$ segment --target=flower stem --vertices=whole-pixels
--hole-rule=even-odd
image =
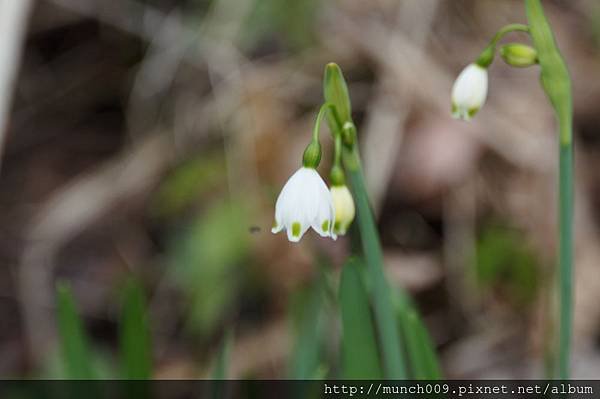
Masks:
[[[319,141],[319,139],[320,125],[327,111],[331,112],[334,108],[332,104],[326,102],[320,107],[315,123],[313,130],[313,141]]]
[[[482,67],[487,68],[491,64],[494,58],[497,44],[502,38],[502,37],[508,33],[516,31],[524,32],[528,33],[530,28],[526,25],[520,24],[510,24],[501,28],[494,36],[486,47],[479,56],[475,63]]]
[[[555,112],[559,127],[559,244],[557,281],[559,318],[557,340],[557,347],[558,360],[554,377],[562,379],[569,379],[571,339],[572,309],[573,213],[573,156],[572,133],[572,101],[571,82],[565,61],[560,53],[553,36],[551,28],[544,14],[540,0],[525,0],[525,6],[532,40],[538,54],[541,71],[541,84],[548,97]]]
[[[572,269],[573,247],[573,177],[573,150],[571,144],[561,145],[560,149],[559,196],[559,227],[560,231],[558,284],[560,317],[559,321],[558,352],[558,360],[556,376],[561,379],[569,379],[569,366],[571,341],[572,307]]]
[[[369,201],[359,157],[356,145],[348,157],[346,165],[356,201],[357,215],[363,249],[371,282],[371,294],[373,298],[374,311],[378,334],[381,345],[386,377],[390,379],[399,379],[406,378],[406,367],[402,355],[399,339],[399,332],[394,311],[391,300],[390,290],[383,269],[383,256],[380,244],[379,235],[375,223]]]

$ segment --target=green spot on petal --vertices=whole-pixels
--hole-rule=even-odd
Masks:
[[[292,225],[292,235],[295,237],[299,237],[300,235],[301,228],[301,224],[298,222],[294,222]]]
[[[468,110],[468,114],[469,118],[471,118],[475,116],[475,114],[479,111],[479,107],[473,107]]]
[[[321,228],[322,228],[323,231],[328,231],[329,229],[329,220],[325,220],[322,224]]]

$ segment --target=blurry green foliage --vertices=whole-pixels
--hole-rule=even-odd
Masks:
[[[233,341],[234,335],[233,330],[229,330],[225,335],[218,352],[214,363],[212,377],[213,381],[211,385],[213,398],[218,399],[228,396],[229,392],[226,391],[226,385],[222,380],[228,379],[228,372],[231,359],[231,352],[233,345]]]
[[[169,248],[169,256],[171,265],[170,272],[175,281],[182,289],[189,305],[187,326],[192,332],[207,334],[212,331],[235,297],[241,276],[245,271],[242,261],[248,257],[249,244],[248,219],[248,206],[239,202],[222,201],[214,204],[198,215],[182,233],[176,235]]]
[[[69,379],[71,378],[67,372],[66,363],[63,354],[63,350],[62,346],[55,351],[51,351],[43,360],[38,373],[36,373],[34,378],[45,379]],[[90,348],[89,352],[90,358],[90,366],[95,379],[113,379],[118,377],[114,366],[114,360],[110,355],[109,350]]]
[[[292,1],[270,0],[255,0],[255,6],[245,24],[240,36],[242,46],[246,48],[254,47],[258,43],[265,40],[283,40],[284,44],[295,50],[309,47],[315,40],[314,23],[318,4],[318,0],[296,0]]]
[[[290,359],[289,372],[289,378],[294,379],[313,379],[322,377],[320,368],[321,338],[321,332],[323,311],[324,293],[323,286],[319,280],[315,280],[308,288],[298,291],[292,299],[291,304],[290,313],[292,317],[293,329],[295,337],[295,341],[292,355]]]
[[[151,213],[156,216],[163,217],[171,217],[182,213],[182,212],[198,202],[199,198],[217,189],[223,183],[223,178],[226,174],[225,164],[222,153],[207,155],[206,154],[187,160],[174,169],[163,181],[151,204]]]
[[[229,364],[232,346],[233,346],[233,330],[229,330],[224,336],[223,342],[222,342],[216,357],[212,377],[216,380],[220,380],[227,379],[228,377]]]
[[[57,318],[60,342],[60,351],[50,356],[42,367],[41,378],[92,379],[106,379],[115,378],[114,359],[110,359],[105,352],[91,348],[88,337],[76,308],[76,302],[69,285],[65,283],[58,283],[57,288]],[[150,334],[142,288],[136,280],[129,279],[122,292],[122,310],[120,324],[121,351],[120,355],[121,365],[121,378],[132,379],[147,379],[151,377],[151,357]]]
[[[131,277],[127,282],[123,290],[123,301],[120,323],[121,377],[128,379],[151,379],[152,362],[150,332],[143,290],[139,283]]]
[[[539,267],[538,260],[527,245],[521,233],[517,230],[490,225],[484,228],[477,242],[475,259],[473,263],[474,271],[478,282],[484,287],[498,290],[507,296],[510,302],[517,305],[529,303],[536,298],[539,285]]]
[[[66,378],[73,379],[92,379],[96,377],[92,365],[92,358],[88,346],[87,338],[80,318],[77,312],[74,298],[70,287],[65,283],[59,283],[57,286],[57,310],[58,326],[60,338],[63,369]]]

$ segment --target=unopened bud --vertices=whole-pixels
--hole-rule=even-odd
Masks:
[[[538,60],[537,55],[537,51],[532,47],[524,44],[516,43],[511,43],[503,45],[500,49],[500,54],[503,60],[509,65],[516,67],[528,67],[537,64]]]

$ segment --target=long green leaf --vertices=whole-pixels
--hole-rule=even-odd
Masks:
[[[92,359],[89,352],[87,340],[83,328],[82,323],[77,313],[75,302],[71,289],[66,283],[57,283],[57,313],[62,355],[63,359],[65,376],[70,379],[91,379],[95,378],[92,367]]]
[[[123,294],[124,298],[120,325],[121,365],[123,378],[130,379],[147,379],[151,378],[152,370],[152,361],[149,324],[146,309],[144,296],[141,285],[134,279],[130,279],[126,285]]]
[[[420,318],[414,309],[404,310],[399,312],[399,318],[403,332],[405,336],[406,351],[410,361],[411,377],[414,379],[441,379],[442,376],[441,371],[434,348],[428,333]]]
[[[361,277],[359,268],[364,266],[355,258],[351,258],[346,263],[342,272],[339,294],[339,299],[342,322],[342,378],[347,379],[382,379],[382,373],[373,323],[367,291]]]
[[[380,245],[378,232],[373,217],[366,190],[358,156],[355,157],[355,168],[350,169],[350,179],[356,203],[358,223],[364,255],[366,260],[369,280],[372,286],[370,290],[373,301],[376,324],[382,351],[385,368],[385,376],[390,379],[401,379],[406,378],[406,363],[401,351],[399,330],[395,320],[395,316],[391,301],[390,290],[383,268],[383,255]]]

